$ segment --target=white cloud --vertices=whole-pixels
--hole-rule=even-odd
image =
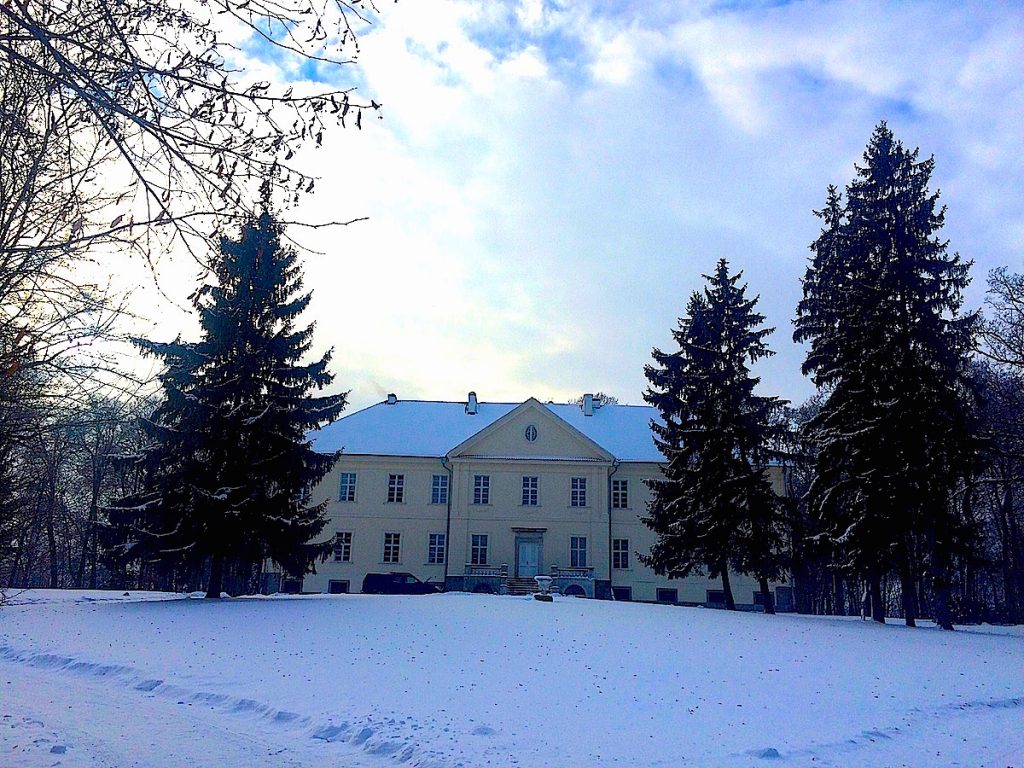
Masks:
[[[363,131],[334,131],[322,148],[302,158],[323,177],[299,213],[310,220],[371,215],[371,221],[327,234],[295,234],[327,254],[306,261],[320,343],[335,346],[338,380],[360,406],[394,390],[402,397],[459,398],[473,388],[485,399],[568,398],[584,391],[609,390],[627,402],[639,402],[651,346],[664,346],[689,293],[721,255],[743,270],[777,332],[772,342],[781,354],[761,367],[766,389],[800,400],[811,388],[799,375],[800,352],[788,339],[807,249],[819,226],[809,212],[822,204],[826,184],[847,182],[876,121],[886,116],[903,141],[938,157],[935,181],[950,207],[948,235],[965,257],[979,259],[979,271],[1002,262],[1021,270],[1022,210],[1022,14],[1011,6],[811,2],[718,13],[710,3],[558,5],[534,1],[402,3],[386,9],[382,23],[363,39],[360,60],[366,93],[384,104],[384,121],[368,121]]]

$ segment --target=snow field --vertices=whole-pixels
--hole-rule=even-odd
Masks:
[[[420,597],[352,595],[193,600],[170,595],[32,591],[0,611],[0,765],[208,765],[203,756],[220,755],[217,765],[405,765],[438,768],[482,766],[1005,766],[1024,767],[1024,634],[1017,628],[968,629],[954,633],[817,617],[777,616],[557,598],[551,605],[527,599],[454,593]],[[204,748],[193,755],[182,742]]]

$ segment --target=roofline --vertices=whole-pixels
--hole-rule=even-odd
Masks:
[[[452,448],[446,453],[446,457],[450,459],[456,458],[459,452],[476,441],[493,432],[520,413],[534,406],[538,406],[545,409],[548,416],[555,419],[565,429],[586,443],[592,446],[605,461],[614,461],[615,457],[606,449],[586,434],[551,410],[543,403],[532,396],[489,424],[483,427]]]
[[[424,459],[435,459],[442,462],[445,458],[443,455],[423,454],[403,454],[381,453],[349,453],[342,449],[337,451],[317,452],[326,455],[333,453],[339,454],[339,460],[349,457],[372,458],[401,458]]]

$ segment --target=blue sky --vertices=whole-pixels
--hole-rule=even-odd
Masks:
[[[789,338],[802,275],[827,185],[848,182],[876,122],[885,118],[904,143],[938,160],[932,183],[948,206],[946,234],[953,249],[975,262],[968,305],[982,304],[986,271],[1001,264],[1024,272],[1024,83],[1024,12],[1016,3],[794,2],[524,2],[410,0],[381,6],[382,13],[362,37],[358,71],[344,72],[342,82],[357,78],[361,93],[384,104],[384,120],[367,122],[361,132],[337,130],[301,160],[322,177],[298,213],[307,219],[372,218],[342,231],[302,236],[303,242],[323,252],[306,262],[319,344],[335,347],[337,381],[358,408],[395,391],[400,398],[461,399],[472,389],[484,400],[563,399],[599,389],[639,403],[652,346],[669,346],[670,333],[690,293],[721,256],[743,271],[775,333],[770,342],[778,354],[758,367],[764,392],[800,401],[814,391],[799,371],[803,353]],[[280,62],[261,65],[278,80],[315,75],[280,71]]]

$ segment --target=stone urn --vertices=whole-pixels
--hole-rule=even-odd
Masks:
[[[543,575],[534,576],[534,580],[537,582],[540,592],[534,594],[534,599],[544,602],[553,602],[553,599],[549,592],[553,579],[551,576]]]

